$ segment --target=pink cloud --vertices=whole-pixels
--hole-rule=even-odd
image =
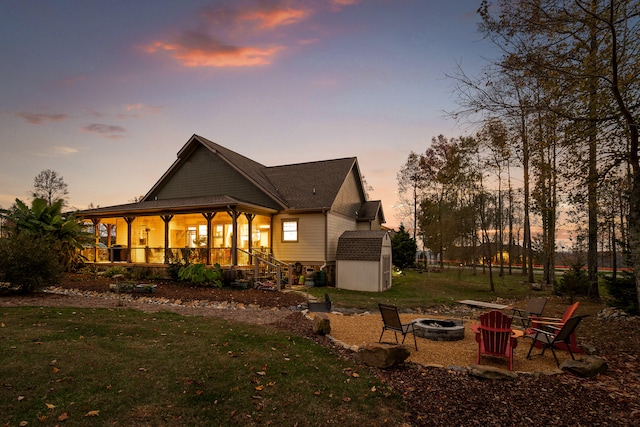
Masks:
[[[241,20],[258,21],[260,29],[271,29],[282,26],[294,24],[304,20],[310,16],[310,12],[300,9],[296,9],[289,7],[284,8],[276,7],[275,8],[247,11],[245,14],[241,15]]]
[[[172,37],[161,38],[145,47],[145,51],[151,54],[166,53],[186,67],[251,67],[268,65],[274,61],[277,54],[286,48],[282,43],[272,44],[264,41],[269,37],[280,38],[284,36],[276,30],[306,21],[320,8],[330,7],[336,12],[345,7],[358,4],[361,0],[330,0],[322,6],[317,3],[298,2],[293,0],[257,0],[248,2],[235,2],[231,5],[211,6],[202,9],[200,14],[190,29],[184,29],[178,32]],[[317,37],[300,38],[297,44],[301,46],[318,42]]]
[[[124,133],[127,131],[123,127],[115,125],[110,125],[97,123],[93,123],[82,128],[83,131],[90,133],[98,134],[98,135],[113,139],[118,139],[124,137]]]
[[[155,114],[160,112],[165,108],[157,106],[152,106],[141,103],[137,103],[133,104],[127,104],[123,106],[125,112],[116,115],[117,118],[136,118],[142,115]]]
[[[357,4],[362,0],[331,0],[331,4],[334,10],[339,10],[347,6],[352,6]]]
[[[45,114],[25,112],[17,112],[16,114],[24,119],[27,123],[32,124],[38,125],[47,122],[60,122],[69,119],[70,117],[69,115],[61,113],[57,114]]]
[[[290,5],[292,1],[272,1],[268,2],[263,0],[251,5],[237,3],[232,6],[227,5],[225,6],[207,7],[202,10],[202,16],[206,21],[219,26],[238,26],[247,23],[254,22],[258,24],[248,30],[265,29],[272,29],[297,23],[306,19],[311,15],[311,10],[300,7],[294,7]]]
[[[156,42],[146,48],[146,52],[153,53],[164,50],[187,67],[241,67],[265,65],[271,63],[273,56],[283,48],[281,46],[261,47],[255,47],[247,46],[243,47],[227,45],[219,42],[204,32],[189,31],[184,33],[173,42]]]

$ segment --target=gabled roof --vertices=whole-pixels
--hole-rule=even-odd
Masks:
[[[286,207],[286,203],[277,193],[274,187],[269,181],[264,174],[265,166],[196,134],[194,134],[178,153],[177,159],[145,196],[144,201],[160,187],[169,180],[180,164],[187,159],[192,152],[200,145],[205,147],[250,181],[264,192],[273,198],[281,207]]]
[[[363,230],[361,231],[345,231],[339,238],[336,254],[336,260],[376,261],[380,260],[382,252],[382,244],[388,232],[381,230]]]
[[[384,214],[382,210],[382,204],[380,200],[374,201],[365,201],[361,206],[358,212],[357,221],[371,221],[375,220],[378,215],[380,216],[380,222],[383,223],[385,222]]]
[[[120,214],[124,212],[140,212],[151,213],[172,208],[223,207],[227,204],[232,205],[242,204],[267,210],[273,210],[255,201],[241,200],[232,194],[212,194],[206,197],[195,194],[187,198],[166,198],[162,200],[155,200],[155,195],[167,185],[194,152],[202,147],[212,153],[247,180],[269,199],[276,203],[271,206],[280,206],[281,211],[299,211],[330,210],[343,185],[352,172],[360,176],[357,159],[353,157],[268,167],[224,147],[201,136],[194,134],[179,151],[176,160],[144,197],[141,202],[82,211],[82,214]],[[382,214],[380,201],[364,202],[358,218],[364,220],[374,219],[378,213]]]
[[[266,168],[265,173],[277,192],[284,199],[291,210],[300,209],[330,209],[341,187],[349,173],[356,164],[356,158],[344,158],[340,159],[329,160],[270,167]]]
[[[267,167],[205,138],[194,134],[178,153],[178,158],[170,168],[146,195],[144,201],[169,179],[182,161],[188,158],[198,145],[202,145],[219,157],[268,195],[286,210],[329,209],[336,197],[342,185],[352,168],[357,166],[357,161],[355,157]]]

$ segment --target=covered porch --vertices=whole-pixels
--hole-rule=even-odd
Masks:
[[[223,267],[248,266],[254,263],[252,258],[256,255],[266,258],[270,257],[272,245],[272,216],[276,212],[270,209],[241,203],[227,197],[172,200],[156,200],[82,211],[77,216],[84,220],[88,230],[92,231],[95,237],[94,244],[84,249],[83,254],[90,263],[118,263],[156,265],[177,262],[202,263],[208,265],[218,264]]]

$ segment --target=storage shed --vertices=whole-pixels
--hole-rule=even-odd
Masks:
[[[381,292],[389,288],[392,282],[391,269],[392,262],[391,239],[388,232],[379,230],[347,231],[339,237],[336,258],[336,288],[374,292]]]

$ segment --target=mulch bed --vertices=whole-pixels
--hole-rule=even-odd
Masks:
[[[594,378],[585,379],[566,374],[550,376],[521,375],[511,381],[483,380],[469,376],[465,371],[431,368],[411,363],[385,370],[364,367],[403,396],[406,403],[405,420],[390,420],[391,424],[411,426],[535,425],[558,426],[623,426],[640,424],[640,321],[638,317],[616,320],[602,320],[591,317],[587,326],[582,328],[581,335],[596,347],[609,366],[609,371]],[[250,310],[234,310],[235,316],[244,314],[248,319],[234,318],[239,321],[254,321],[256,311],[280,313],[264,322],[275,328],[306,337],[332,349],[341,357],[355,363],[353,352],[332,344],[328,338],[313,333],[311,324],[301,312],[288,309],[306,303],[305,296],[292,292],[280,292],[202,288],[173,283],[159,283],[154,297],[185,301],[228,301],[254,307]],[[106,292],[109,280],[72,274],[60,287],[85,291]],[[42,301],[48,299],[54,305],[63,305],[79,299],[50,294],[40,294],[36,297]],[[5,306],[17,304],[20,297],[4,295],[0,299]],[[199,314],[195,311],[184,314]],[[215,310],[219,312],[232,310]]]

